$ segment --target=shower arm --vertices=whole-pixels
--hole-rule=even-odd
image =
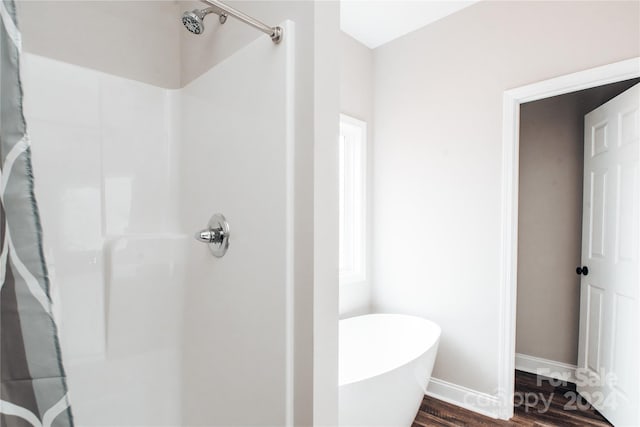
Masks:
[[[203,3],[208,4],[222,11],[226,14],[235,18],[257,29],[270,36],[273,42],[277,44],[281,41],[283,33],[282,28],[278,26],[274,27],[271,27],[257,20],[230,6],[225,4],[218,0],[201,0]]]

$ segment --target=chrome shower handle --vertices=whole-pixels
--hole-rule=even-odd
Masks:
[[[198,232],[194,235],[195,239],[201,242],[206,243],[221,243],[224,238],[224,232],[221,227],[216,229],[208,229],[202,230]]]
[[[197,241],[208,244],[209,248],[214,256],[219,257],[224,256],[229,246],[229,241],[230,233],[229,226],[225,218],[222,214],[217,213],[213,215],[209,221],[207,229],[204,229],[195,233],[194,237]]]

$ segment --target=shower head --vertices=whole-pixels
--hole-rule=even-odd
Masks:
[[[200,34],[204,31],[204,15],[201,10],[194,9],[196,10],[184,12],[182,18],[182,22],[186,29],[192,33],[197,35]]]
[[[215,8],[211,7],[210,8],[199,10],[200,9],[195,9],[191,11],[184,12],[182,18],[182,22],[186,29],[192,33],[198,35],[204,32],[204,20],[205,16],[211,13],[215,13],[219,15],[219,22],[223,25],[226,21],[227,15]]]

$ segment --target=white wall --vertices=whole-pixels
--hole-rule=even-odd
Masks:
[[[36,195],[40,208],[45,250],[74,415],[79,425],[169,425],[180,423],[179,378],[181,321],[186,239],[177,233],[176,194],[170,183],[176,179],[174,158],[175,141],[172,137],[172,91],[76,66],[25,53],[23,60],[24,109],[32,145]]]
[[[338,307],[339,303],[338,286],[338,172],[338,166],[339,110],[340,99],[339,86],[340,79],[339,52],[336,48],[339,42],[339,1],[321,1],[314,4],[314,109],[313,180],[313,208],[312,217],[314,237],[313,248],[313,369],[299,364],[301,379],[313,371],[313,412],[311,421],[314,426],[336,426],[338,422]],[[311,425],[307,419],[297,419],[295,425]],[[305,305],[297,304],[297,308],[305,309]],[[296,333],[305,334],[303,328]],[[304,168],[305,164],[301,162],[298,167]]]
[[[502,97],[505,90],[552,77],[640,55],[640,5],[635,2],[517,2],[483,1],[379,48],[374,53],[375,81],[374,204],[375,224],[373,311],[392,311],[420,315],[438,322],[443,330],[434,376],[440,380],[493,396],[498,395],[499,300]]]
[[[341,113],[354,117],[367,123],[367,213],[367,277],[365,281],[348,283],[340,285],[340,317],[344,318],[369,313],[371,302],[371,287],[372,277],[371,248],[373,244],[374,233],[372,233],[372,190],[370,184],[373,176],[372,165],[373,152],[372,147],[374,126],[373,121],[374,94],[373,87],[373,51],[343,32],[340,32],[340,107]]]

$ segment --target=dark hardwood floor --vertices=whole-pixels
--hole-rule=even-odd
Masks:
[[[548,379],[516,370],[516,395],[514,399],[515,409],[514,417],[510,421],[497,420],[430,397],[425,396],[412,427],[439,426],[525,426],[531,427],[554,426],[612,426],[600,414],[586,403],[575,391],[575,385],[568,383],[557,387],[551,384]]]

